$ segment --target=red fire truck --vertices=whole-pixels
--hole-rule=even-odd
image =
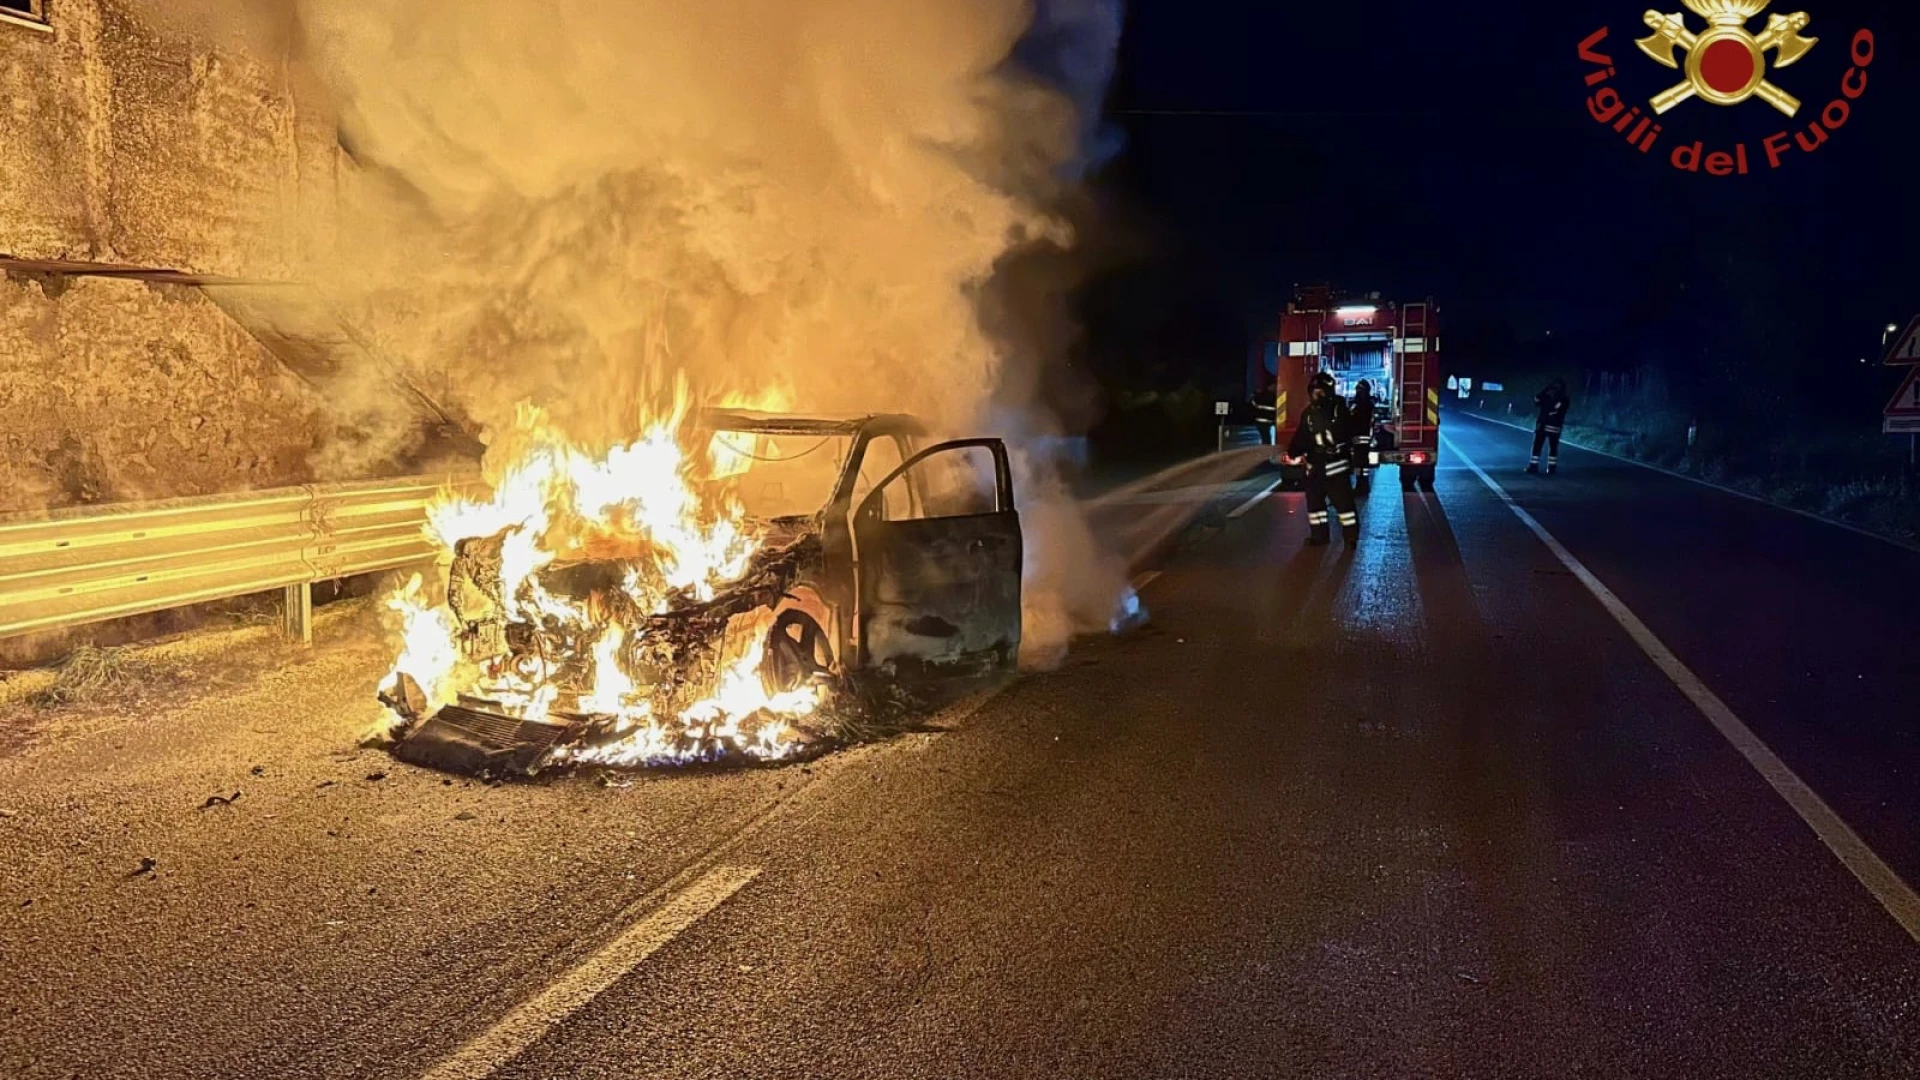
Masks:
[[[1324,370],[1333,374],[1339,392],[1350,399],[1359,381],[1369,381],[1377,402],[1373,450],[1374,464],[1397,464],[1402,490],[1432,489],[1439,447],[1440,392],[1445,377],[1441,370],[1437,307],[1430,298],[1416,303],[1381,302],[1378,292],[1352,298],[1325,285],[1297,286],[1294,298],[1282,316],[1272,378],[1274,382],[1277,451],[1285,450],[1308,402],[1308,384],[1313,375]],[[1304,469],[1282,464],[1283,478],[1290,486],[1299,484]]]

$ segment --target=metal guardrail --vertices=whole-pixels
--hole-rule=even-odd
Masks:
[[[438,552],[425,531],[427,503],[444,488],[475,490],[478,477],[457,475],[297,487],[247,493],[73,509],[30,516],[0,517],[0,637],[48,631],[281,589],[286,591],[286,630],[296,640],[310,641],[311,584],[433,561]]]

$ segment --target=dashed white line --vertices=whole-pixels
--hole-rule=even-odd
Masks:
[[[1920,897],[1803,781],[1642,622],[1615,594],[1451,440],[1442,440],[1592,594],[1645,653],[1783,799],[1915,941],[1920,941]]]
[[[1279,487],[1282,481],[1277,479],[1229,513],[1228,516],[1231,520],[1240,518]]]
[[[519,1005],[483,1033],[426,1073],[422,1080],[485,1080],[511,1061],[548,1031],[572,1015],[705,915],[713,911],[761,873],[758,868],[716,867],[668,899],[652,912],[531,999]]]

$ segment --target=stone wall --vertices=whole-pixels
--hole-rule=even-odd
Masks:
[[[190,287],[150,285],[134,281],[69,278],[64,291],[37,283],[0,280],[0,512],[235,490],[300,481],[320,422],[312,396],[225,314]]]
[[[275,279],[287,276],[316,232],[301,225],[330,216],[341,164],[332,121],[287,85],[285,59],[207,47],[152,27],[127,0],[62,0],[51,8],[51,33],[0,22],[0,257],[123,264],[215,275]],[[0,510],[199,493],[300,482],[321,426],[316,397],[196,289],[79,277],[36,280],[14,273],[0,280]]]

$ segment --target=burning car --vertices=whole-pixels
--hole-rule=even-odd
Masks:
[[[902,415],[798,416],[740,410],[707,410],[663,419],[645,438],[596,459],[525,424],[532,437],[485,502],[450,498],[430,516],[449,557],[444,603],[428,603],[417,578],[392,603],[406,617],[405,648],[380,693],[396,720],[397,756],[419,764],[467,772],[525,775],[551,763],[632,765],[785,757],[828,736],[834,704],[874,681],[912,685],[1009,670],[1019,652],[1023,547],[1007,451],[996,438],[965,439],[929,445],[923,425]]]

